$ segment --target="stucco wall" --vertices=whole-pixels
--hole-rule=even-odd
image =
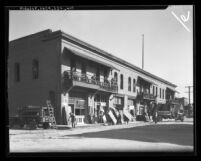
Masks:
[[[36,36],[26,38],[11,42],[9,45],[9,58],[8,62],[9,68],[9,83],[8,96],[9,112],[9,116],[15,115],[18,107],[26,106],[27,105],[46,106],[46,101],[49,97],[49,91],[55,91],[55,102],[59,104],[59,98],[60,96],[58,92],[59,86],[58,75],[59,77],[59,64],[58,66],[59,57],[58,57],[60,50],[60,43],[59,39],[54,39],[47,41],[43,41],[43,37],[41,34],[40,36],[36,35]],[[35,80],[32,77],[32,60],[36,58],[39,62],[39,78]],[[20,82],[15,82],[14,77],[14,65],[16,62],[20,63]],[[54,112],[58,115],[58,111]]]

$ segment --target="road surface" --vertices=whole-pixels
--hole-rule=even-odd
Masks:
[[[151,123],[138,122],[127,124],[122,125],[104,126],[86,127],[71,129],[59,130],[51,129],[45,130],[41,129],[37,130],[9,130],[10,142],[10,152],[95,152],[99,151],[104,152],[138,152],[145,151],[181,152],[193,152],[193,121],[183,122],[167,121],[165,122],[161,122],[157,124]]]

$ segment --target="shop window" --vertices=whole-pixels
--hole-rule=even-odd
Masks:
[[[34,79],[38,79],[39,75],[39,65],[38,60],[34,59],[32,62],[32,78]]]
[[[85,109],[76,108],[75,111],[75,115],[79,115],[77,116],[81,115],[85,115]]]
[[[14,77],[16,82],[19,82],[20,80],[20,64],[19,63],[15,63],[14,68]]]
[[[120,77],[121,79],[120,88],[123,89],[123,75],[122,73]]]
[[[129,76],[128,81],[128,91],[131,91],[131,78]]]
[[[133,92],[136,92],[136,81],[137,80],[133,79]]]

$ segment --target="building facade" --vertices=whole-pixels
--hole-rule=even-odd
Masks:
[[[67,120],[70,112],[74,112],[78,123],[87,123],[98,122],[98,118],[101,113],[106,113],[112,108],[114,112],[113,115],[117,114],[130,116],[142,115],[145,103],[149,107],[151,102],[155,102],[158,104],[174,104],[175,96],[175,91],[176,85],[169,82],[135,66],[117,57],[76,38],[69,35],[61,31],[56,31],[47,30],[14,40],[9,43],[8,72],[8,92],[9,116],[16,115],[19,107],[30,105],[46,106],[46,100],[49,99],[55,109],[55,115],[57,124],[68,124]]]

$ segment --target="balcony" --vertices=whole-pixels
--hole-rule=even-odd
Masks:
[[[171,104],[178,105],[179,104],[179,100],[170,99],[169,101]]]
[[[139,95],[141,99],[151,100],[155,100],[156,98],[157,97],[152,94],[146,93],[141,92],[143,93],[139,93],[138,95]]]
[[[118,91],[118,87],[116,83],[117,82],[111,81],[106,80],[105,82],[98,81],[94,76],[90,78],[87,74],[83,74],[79,72],[64,71],[66,72],[65,76],[63,76],[65,80],[66,83],[71,83],[72,86],[75,86],[88,88],[97,90],[102,91],[108,92],[115,93]]]

